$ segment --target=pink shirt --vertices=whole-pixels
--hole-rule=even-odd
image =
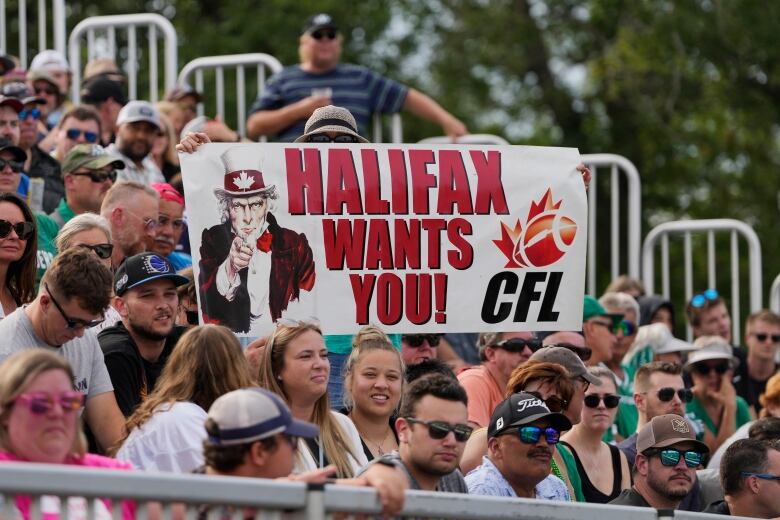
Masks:
[[[495,407],[505,399],[505,389],[500,388],[498,384],[486,368],[482,365],[466,369],[458,374],[457,379],[468,395],[468,420],[480,427],[487,427]]]
[[[88,453],[81,458],[70,458],[63,464],[93,468],[101,468],[121,470],[133,470],[132,464],[110,458]],[[89,501],[81,497],[70,497],[68,501],[68,520],[77,520],[89,518]],[[43,520],[58,520],[60,508],[59,497],[43,495],[41,499],[41,511]],[[24,520],[29,520],[32,500],[30,496],[16,496],[15,503]],[[122,520],[133,520],[135,517],[136,503],[125,499],[122,503]],[[111,500],[101,498],[100,502],[104,507],[98,506],[95,518],[111,519]],[[0,451],[0,462],[28,462],[9,453]]]

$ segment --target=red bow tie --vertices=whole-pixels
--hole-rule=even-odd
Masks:
[[[257,249],[266,253],[271,250],[272,234],[266,230],[260,237],[257,241]]]

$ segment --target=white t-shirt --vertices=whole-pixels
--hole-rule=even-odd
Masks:
[[[4,361],[14,353],[34,348],[41,348],[62,356],[69,362],[74,374],[74,385],[77,390],[87,395],[88,399],[103,393],[113,391],[113,387],[105,364],[103,354],[94,331],[86,328],[82,337],[71,340],[59,347],[52,347],[36,336],[31,322],[25,311],[26,306],[18,308],[13,312],[0,321],[0,356],[0,363]]]
[[[135,468],[147,471],[182,473],[189,473],[204,464],[203,443],[207,436],[205,425],[207,414],[202,408],[192,402],[178,402],[161,405],[146,423],[132,431],[117,453],[115,458],[132,463]]]
[[[363,450],[359,433],[350,418],[345,415],[331,410],[330,413],[336,420],[344,434],[345,440],[348,444],[351,452],[353,456],[348,456],[353,470],[353,474],[357,475],[360,469],[369,463]],[[299,439],[298,452],[294,466],[293,473],[297,474],[317,469],[319,468],[319,461],[315,460],[312,453],[304,439]]]

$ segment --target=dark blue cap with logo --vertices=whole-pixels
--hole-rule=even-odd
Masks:
[[[135,255],[125,259],[116,271],[114,278],[114,288],[116,296],[121,296],[129,290],[145,283],[159,279],[171,279],[177,287],[189,282],[188,278],[177,274],[169,261],[162,256],[148,252]]]

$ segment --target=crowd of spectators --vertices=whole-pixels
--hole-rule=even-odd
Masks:
[[[158,104],[126,100],[124,76],[109,59],[89,63],[81,89],[82,105],[72,106],[66,99],[71,76],[67,60],[54,50],[36,55],[27,74],[0,76],[0,363],[0,460],[40,462],[131,470],[328,482],[375,487],[387,514],[400,510],[404,489],[703,511],[761,518],[780,516],[775,480],[780,480],[780,377],[776,360],[780,343],[780,316],[766,309],[747,318],[743,347],[733,336],[727,302],[711,288],[686,301],[684,315],[695,336],[693,344],[677,338],[674,306],[627,277],[617,278],[600,298],[584,296],[581,330],[540,333],[522,332],[389,334],[371,325],[350,336],[324,336],[317,320],[278,319],[274,333],[243,348],[231,330],[218,324],[198,325],[198,293],[204,281],[194,278],[186,231],[186,207],[177,153],[191,153],[206,142],[239,140],[239,136],[219,119],[195,118],[200,93],[181,85]],[[301,142],[361,143],[372,113],[407,110],[437,123],[454,139],[466,133],[464,125],[427,95],[361,67],[339,63],[343,37],[332,17],[322,13],[307,21],[299,41],[300,62],[272,78],[252,109],[247,125],[249,136]],[[26,519],[30,514],[30,500],[19,496],[15,505]],[[123,519],[135,516],[135,503],[121,503]],[[235,275],[250,262],[240,256]]]

